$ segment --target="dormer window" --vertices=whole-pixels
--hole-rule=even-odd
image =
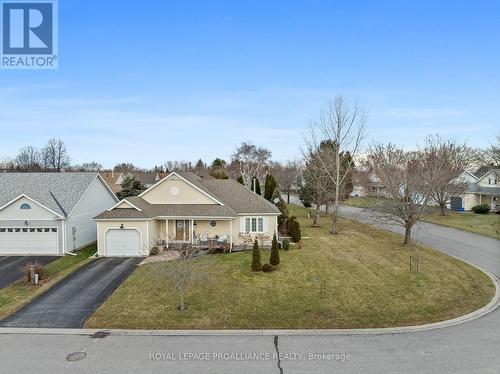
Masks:
[[[28,204],[27,203],[23,203],[20,207],[20,209],[24,210],[28,210],[31,209],[31,206]]]

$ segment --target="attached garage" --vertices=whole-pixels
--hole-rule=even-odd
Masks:
[[[0,255],[12,254],[23,255],[56,255],[60,254],[59,245],[58,227],[0,227]]]
[[[109,229],[105,234],[105,256],[113,257],[114,256],[141,256],[141,233],[136,229]]]

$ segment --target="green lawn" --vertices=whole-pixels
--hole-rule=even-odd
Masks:
[[[39,295],[45,292],[59,281],[84,264],[91,260],[88,258],[97,251],[95,243],[77,252],[75,256],[66,255],[46,265],[45,270],[45,274],[48,280],[42,285],[38,286],[25,284],[24,280],[20,281],[0,290],[0,320],[1,320],[18,310],[23,306],[31,301]]]
[[[294,247],[289,251],[280,251],[281,263],[278,271],[271,273],[251,272],[251,251],[205,256],[197,261],[211,261],[209,276],[194,280],[186,296],[189,309],[183,312],[177,310],[178,298],[169,272],[163,270],[166,265],[157,263],[140,266],[87,321],[85,327],[92,328],[179,329],[331,328],[353,328],[413,325],[444,320],[470,312],[488,303],[494,293],[494,285],[485,274],[466,264],[429,248],[418,247],[420,258],[420,286],[409,273],[410,250],[402,247],[400,236],[347,220],[340,220],[340,234],[333,236],[328,234],[330,224],[324,215],[321,228],[312,228],[306,209],[290,205],[290,211],[301,220],[304,238],[301,249]],[[269,251],[262,251],[263,262],[269,258]]]
[[[476,214],[472,212],[460,212],[446,211],[446,216],[441,216],[438,207],[432,207],[436,212],[430,216],[424,218],[423,221],[429,222],[445,226],[459,229],[495,238],[496,239],[500,239],[500,215],[491,213],[485,215],[481,214]],[[381,198],[361,197],[354,197],[347,200],[342,204],[355,207],[377,210],[381,210]]]
[[[380,202],[383,201],[379,198],[373,197],[352,197],[341,203],[348,206],[351,206],[361,208],[372,209],[376,209],[380,207]]]
[[[424,218],[425,221],[449,227],[460,229],[487,236],[492,237],[496,239],[500,239],[500,215],[492,213],[486,214],[476,214],[472,212],[446,212],[446,216],[435,215]]]

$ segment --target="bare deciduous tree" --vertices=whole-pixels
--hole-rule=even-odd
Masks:
[[[426,149],[411,152],[407,152],[390,143],[386,145],[376,144],[371,147],[366,161],[367,165],[377,176],[386,187],[387,198],[382,200],[381,208],[385,214],[384,219],[400,225],[405,228],[404,244],[411,244],[411,230],[416,223],[425,216],[429,214],[429,204],[438,183],[441,165],[430,161],[434,159],[428,154]]]
[[[300,169],[300,165],[299,161],[295,160],[289,160],[284,163],[276,165],[273,172],[277,180],[279,187],[282,192],[287,194],[287,203],[290,204],[290,195],[297,187],[298,180]]]
[[[179,161],[175,160],[173,161],[166,161],[164,164],[165,169],[169,171],[169,172],[176,171],[184,171],[191,170],[192,166],[191,162],[185,161]]]
[[[21,170],[30,172],[35,171],[39,171],[42,167],[42,155],[40,151],[36,148],[32,146],[27,146],[20,149],[16,157],[16,164]]]
[[[69,166],[70,159],[66,148],[64,142],[60,139],[53,138],[48,141],[47,145],[43,148],[42,152],[43,156],[44,164],[47,169],[51,169],[54,171],[60,171],[65,167]]]
[[[307,201],[314,204],[315,212],[313,219],[313,226],[317,228],[320,224],[320,212],[321,206],[326,204],[329,202],[332,195],[332,185],[328,176],[324,170],[319,155],[324,147],[324,145],[320,145],[317,150],[311,150],[305,159],[305,166],[302,175],[302,184],[300,194],[303,202]]]
[[[337,224],[339,201],[342,187],[347,177],[352,174],[352,169],[353,161],[359,153],[365,132],[366,116],[364,111],[358,104],[350,105],[344,100],[342,96],[338,96],[328,103],[325,109],[320,112],[319,119],[312,123],[306,144],[307,150],[303,156],[307,157],[317,151],[322,143],[330,144],[332,147],[325,147],[323,151],[317,153],[320,166],[330,182],[333,186],[333,197],[332,226],[331,233],[338,234]]]
[[[185,296],[186,290],[191,282],[197,278],[206,276],[211,263],[205,256],[202,260],[198,258],[202,252],[199,245],[186,243],[174,243],[169,244],[170,248],[179,252],[179,258],[169,262],[165,262],[165,269],[172,275],[179,298],[179,304],[178,309],[182,311],[186,310]]]
[[[249,142],[243,142],[235,151],[232,157],[233,162],[238,165],[240,175],[243,177],[244,182],[247,187],[250,187],[252,182],[252,178],[256,177],[260,180],[262,179],[265,173],[265,169],[271,157],[271,151],[265,148],[256,146]]]
[[[439,205],[440,209],[441,215],[445,215],[446,205],[451,202],[451,197],[461,195],[465,190],[467,184],[457,178],[469,167],[475,156],[474,152],[471,148],[464,144],[458,144],[450,140],[445,141],[438,136],[426,138],[426,145],[423,151],[423,155],[427,158],[426,163],[432,166],[436,173],[435,189],[432,194],[433,200]]]
[[[90,172],[97,172],[103,169],[103,165],[97,162],[93,161],[92,162],[84,163],[81,165],[83,170]]]
[[[500,166],[500,135],[499,133],[496,137],[496,144],[491,144],[491,146],[481,152],[480,153],[480,160],[483,164],[487,165]]]

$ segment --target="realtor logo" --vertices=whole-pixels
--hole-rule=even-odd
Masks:
[[[58,52],[57,23],[57,2],[49,0],[24,2],[18,1],[2,1],[1,6],[1,67],[5,69],[57,69]]]

